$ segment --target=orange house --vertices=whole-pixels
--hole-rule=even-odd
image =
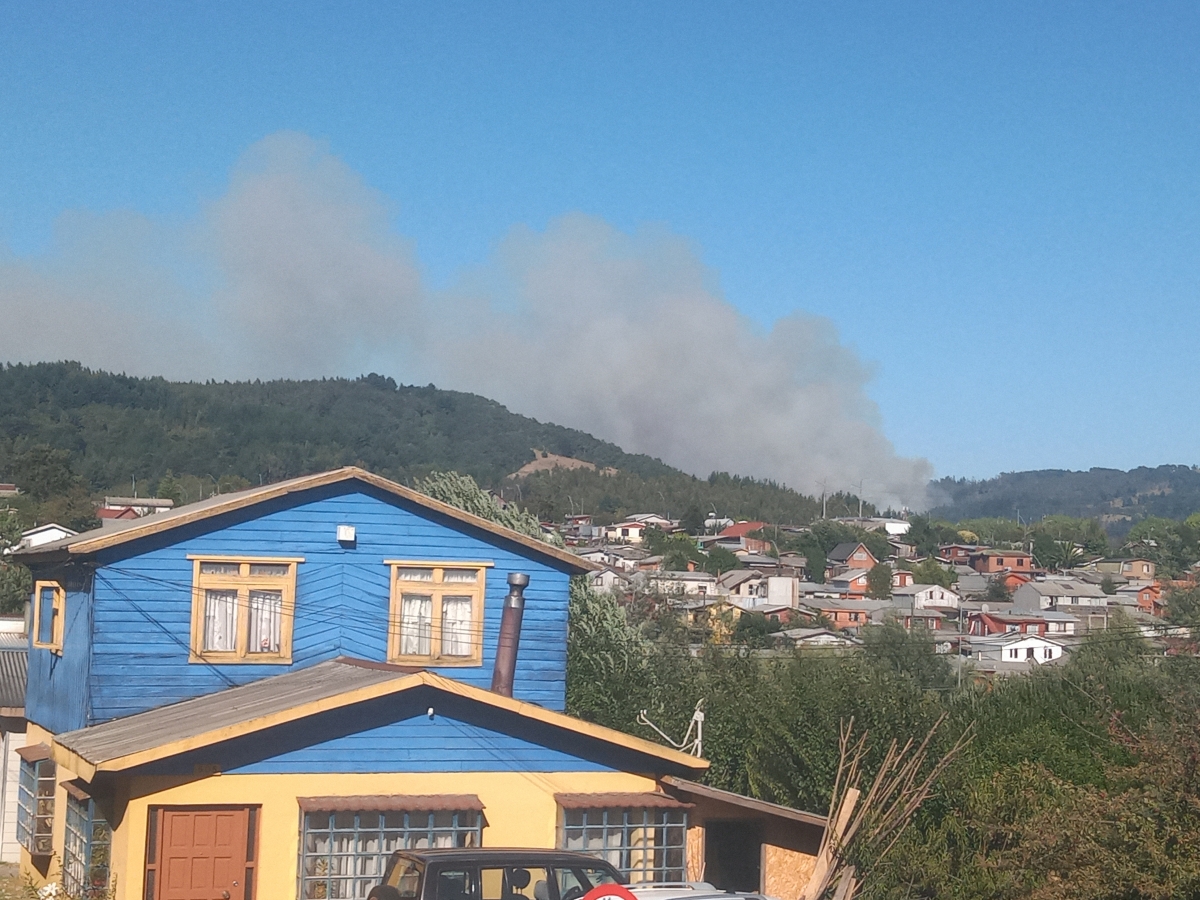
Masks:
[[[978,572],[982,574],[993,574],[1009,570],[1018,573],[1030,573],[1033,568],[1031,555],[1023,551],[1013,550],[994,550],[990,549],[977,552],[971,555],[970,564]]]

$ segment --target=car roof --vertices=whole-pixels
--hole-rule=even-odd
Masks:
[[[589,854],[560,850],[520,848],[466,848],[396,850],[397,855],[418,860],[427,863],[460,861],[503,864],[508,863],[518,864],[527,863],[586,865],[611,868],[610,863]]]

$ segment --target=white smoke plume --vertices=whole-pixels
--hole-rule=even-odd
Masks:
[[[102,369],[180,378],[310,377],[378,371],[491,396],[519,412],[578,428],[700,475],[716,470],[776,479],[806,492],[856,489],[882,504],[920,506],[932,468],[923,460],[899,458],[880,430],[877,409],[864,391],[870,373],[825,319],[793,313],[763,333],[723,298],[689,242],[660,229],[628,235],[595,218],[568,214],[541,233],[515,227],[493,254],[451,292],[425,289],[414,252],[388,225],[389,204],[323,146],[303,135],[284,133],[259,142],[240,160],[225,194],[207,206],[198,222],[168,226],[130,214],[68,217],[54,252],[33,260],[0,255],[0,360],[76,359]]]

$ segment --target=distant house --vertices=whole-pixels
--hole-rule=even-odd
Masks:
[[[891,604],[886,601],[844,599],[831,599],[806,598],[800,605],[801,612],[805,613],[812,618],[824,617],[836,628],[860,628],[879,620],[876,616],[882,610],[889,608]]]
[[[1064,655],[1064,644],[1060,641],[1051,639],[1034,634],[1013,633],[970,639],[962,648],[968,650],[970,655],[976,659],[1010,663],[1024,662],[1040,665],[1058,660]]]
[[[1161,592],[1157,584],[1151,583],[1131,583],[1117,588],[1115,597],[1124,604],[1135,605],[1142,612],[1158,617],[1165,615],[1166,611],[1166,602],[1160,597]]]
[[[1119,576],[1131,581],[1154,581],[1157,566],[1153,561],[1142,558],[1115,558],[1097,560],[1093,567],[1101,573],[1112,576]]]
[[[898,569],[893,572],[891,580],[893,589],[910,586],[914,584],[914,576],[912,572],[904,569]]]
[[[837,589],[852,595],[866,595],[868,588],[868,570],[856,568],[845,571],[829,580],[831,584]]]
[[[938,556],[942,561],[957,565],[970,565],[971,557],[979,552],[981,548],[974,544],[945,544],[938,547]]]
[[[628,520],[605,528],[604,536],[606,541],[613,543],[622,543],[640,545],[643,541],[647,523]]]
[[[855,648],[861,645],[861,641],[854,637],[830,629],[818,627],[803,627],[783,630],[779,634],[793,643],[795,647],[810,649],[837,649],[846,650]]]
[[[902,625],[907,630],[922,630],[937,631],[942,629],[942,624],[945,617],[943,613],[933,608],[919,608],[909,603],[899,602],[895,602],[889,607],[883,607],[873,615],[872,622],[880,623],[890,618]]]
[[[766,596],[766,577],[761,572],[750,569],[735,569],[724,573],[719,577],[717,583],[719,591],[732,597],[747,598],[756,598]]]
[[[103,514],[105,510],[123,512],[130,509],[135,517],[139,517],[169,512],[174,506],[174,501],[170,499],[158,498],[114,497],[105,497],[104,502],[98,513],[99,518],[123,518],[127,516],[109,516]]]
[[[97,517],[103,520],[131,520],[140,518],[139,513],[132,507],[101,507],[96,510]]]
[[[961,598],[955,591],[936,585],[913,584],[908,586],[893,588],[892,595],[893,599],[898,602],[906,602],[918,609],[958,609],[961,603]]]
[[[753,553],[765,553],[770,550],[771,541],[748,536],[766,527],[766,523],[757,521],[741,521],[725,527],[718,535],[722,540],[720,545],[732,549],[739,549]],[[734,541],[738,542],[736,548],[730,546]]]
[[[982,637],[1009,634],[1029,634],[1056,637],[1074,636],[1077,632],[1079,623],[1074,616],[1054,610],[1027,610],[1014,607],[1003,611],[985,609],[966,611],[966,630],[969,635]]]
[[[23,532],[17,546],[22,549],[32,548],[77,535],[78,532],[55,523],[48,523]]]
[[[836,545],[827,555],[827,561],[830,566],[834,567],[836,575],[838,568],[843,572],[852,569],[869,570],[879,562],[865,545],[861,543],[846,542]]]
[[[1017,573],[1030,573],[1033,568],[1031,555],[1027,552],[1015,550],[1007,550],[987,549],[978,551],[970,555],[970,564],[978,572],[982,574],[995,574],[1010,570]]]
[[[1029,581],[1016,589],[1012,597],[1014,603],[1022,608],[1033,609],[1056,609],[1061,606],[1108,606],[1112,600],[1099,586],[1072,579],[1047,579],[1039,581]]]
[[[890,537],[903,535],[909,532],[911,525],[907,520],[875,516],[877,517],[837,517],[835,521],[870,532],[881,531]]]
[[[718,594],[716,576],[704,571],[658,571],[647,573],[647,586],[664,595],[714,596]]]
[[[614,591],[625,593],[632,589],[633,585],[632,579],[629,575],[610,566],[606,566],[599,571],[590,573],[589,577],[592,587],[599,591],[609,592]]]
[[[20,492],[16,485],[12,483],[0,483],[0,498],[6,498],[18,496]]]

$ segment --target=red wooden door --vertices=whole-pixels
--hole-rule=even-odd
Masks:
[[[162,809],[161,819],[156,900],[249,900],[245,882],[247,873],[249,809]]]

